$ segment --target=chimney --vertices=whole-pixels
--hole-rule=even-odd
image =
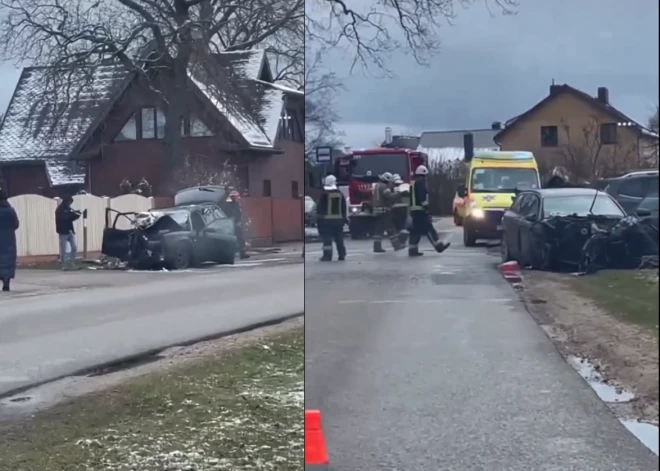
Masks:
[[[497,121],[494,121],[491,126],[491,129],[494,130],[501,130],[501,122]]]
[[[392,130],[390,127],[386,127],[385,130],[385,142],[387,145],[392,144],[393,139],[392,134]]]
[[[464,158],[467,162],[471,161],[474,156],[474,137],[472,133],[465,133],[463,136]]]
[[[605,87],[599,87],[597,91],[597,100],[606,105],[609,105],[609,92],[607,88]]]
[[[351,147],[349,146],[344,146],[344,154],[349,154],[351,150]]]
[[[550,96],[552,96],[556,95],[559,91],[561,87],[560,85],[556,85],[553,83],[550,87],[549,92]]]

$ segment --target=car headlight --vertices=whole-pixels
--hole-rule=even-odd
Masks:
[[[360,210],[356,207],[352,207],[351,209],[351,213],[356,213]]]
[[[479,208],[473,208],[470,213],[470,215],[472,218],[479,219],[483,219],[485,215],[485,211]]]

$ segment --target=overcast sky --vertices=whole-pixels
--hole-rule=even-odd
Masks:
[[[544,97],[553,78],[558,83],[567,83],[592,94],[601,86],[609,87],[611,103],[644,124],[658,99],[658,0],[636,0],[632,3],[616,0],[520,0],[519,13],[512,17],[491,17],[481,1],[469,10],[460,10],[454,26],[444,27],[443,48],[428,67],[418,66],[404,53],[391,58],[390,67],[399,78],[382,80],[363,77],[358,70],[353,76],[348,76],[349,57],[339,52],[325,58],[328,67],[345,76],[346,91],[337,98],[346,142],[353,147],[371,146],[383,138],[385,126],[391,126],[395,133],[418,133],[425,130],[459,129],[489,127],[492,121],[504,121],[528,109]],[[5,110],[19,75],[18,69],[6,64],[0,66],[0,110]]]
[[[360,76],[359,72],[345,80],[347,90],[337,99],[346,143],[354,147],[372,146],[384,138],[384,128],[389,125],[395,133],[417,133],[422,131],[489,127],[492,121],[504,121],[528,109],[546,96],[553,77],[558,84],[565,83],[594,95],[599,86],[609,87],[612,104],[633,118],[645,124],[658,98],[658,0],[637,0],[631,3],[614,0],[519,0],[518,15],[511,17],[491,17],[481,1],[469,10],[460,12],[455,24],[444,29],[444,45],[428,68],[418,66],[403,53],[393,58],[390,66],[400,77],[390,80],[376,80]],[[338,72],[348,72],[348,59],[337,54],[327,59],[327,66]]]

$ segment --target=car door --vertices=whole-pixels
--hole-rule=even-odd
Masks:
[[[535,193],[530,193],[526,195],[520,210],[518,237],[518,259],[521,264],[526,264],[530,262],[531,246],[533,242],[531,235],[531,227],[536,224],[539,219],[539,215],[541,206],[540,198]]]
[[[514,258],[518,258],[518,239],[520,220],[520,211],[528,193],[518,193],[512,205],[505,213],[502,220],[503,228],[503,237],[506,237],[506,242],[510,255]]]
[[[642,177],[629,177],[620,182],[616,191],[617,195],[612,195],[623,208],[626,214],[634,214],[638,205],[639,205],[649,191],[653,179],[656,183],[656,189],[657,187],[657,177],[652,177],[644,176]]]
[[[234,220],[230,218],[218,207],[206,207],[204,213],[204,217],[207,222],[204,232],[205,242],[209,248],[210,260],[218,262],[222,262],[228,260],[236,253],[237,247],[237,243]]]
[[[192,230],[191,237],[192,250],[194,259],[197,262],[205,262],[210,260],[211,251],[204,234],[204,230],[206,225],[200,211],[196,209],[190,211],[190,221]]]

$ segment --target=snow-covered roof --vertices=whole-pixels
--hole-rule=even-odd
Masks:
[[[45,164],[51,185],[84,183],[85,171],[71,159],[90,130],[109,109],[132,76],[127,69],[116,63],[108,63],[90,70],[68,71],[59,79],[63,84],[56,94],[44,93],[47,78],[54,76],[52,69],[40,68],[24,68],[0,128],[0,164],[26,162]],[[244,95],[239,101],[245,105],[246,113],[230,112],[215,99],[206,80],[197,80],[192,77],[194,82],[251,146],[273,148],[283,113],[284,95],[302,96],[304,92],[269,82],[273,79],[265,51],[257,50],[215,53],[219,66],[228,73],[223,76],[239,83]]]
[[[428,148],[427,148],[420,145],[417,150],[426,153],[428,156],[428,162],[430,166],[446,162],[449,162],[459,160],[463,160],[465,156],[464,147]],[[482,147],[474,149],[475,153],[485,151],[496,151],[500,149],[497,145],[492,147]]]
[[[72,153],[95,121],[111,103],[120,86],[128,77],[127,70],[115,64],[105,64],[90,70],[68,71],[61,83],[48,82],[53,73],[44,68],[24,68],[0,128],[0,163],[44,163],[51,186],[85,183],[85,171],[76,162],[69,160]],[[46,97],[44,93],[46,82],[50,92]]]

